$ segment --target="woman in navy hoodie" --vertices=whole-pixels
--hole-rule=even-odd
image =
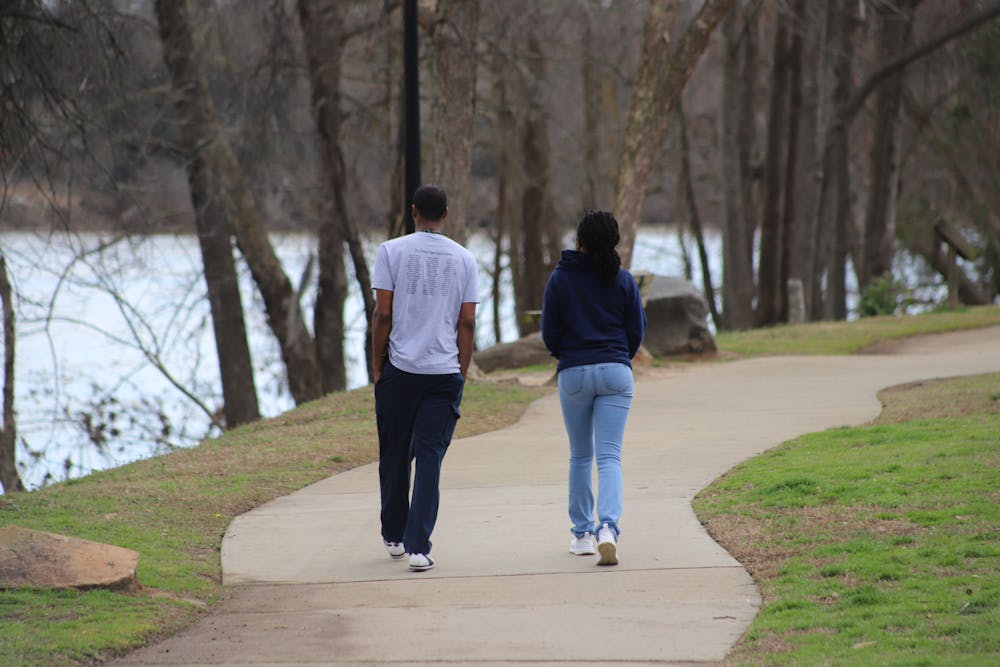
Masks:
[[[570,445],[569,480],[569,515],[572,525],[571,553],[592,556],[597,548],[599,565],[614,565],[618,563],[617,545],[622,504],[621,450],[624,430],[633,395],[632,361],[643,338],[646,321],[637,284],[629,272],[620,268],[621,260],[615,249],[619,241],[618,223],[610,212],[588,211],[577,227],[577,250],[564,250],[558,265],[550,277],[545,290],[542,313],[542,337],[551,354],[558,359],[558,387],[564,421]],[[592,470],[595,457],[598,470],[598,493],[595,522]]]

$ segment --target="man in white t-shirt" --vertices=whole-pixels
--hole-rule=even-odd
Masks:
[[[375,405],[379,440],[379,471],[381,495],[381,532],[388,554],[396,560],[409,553],[409,568],[415,572],[432,569],[430,536],[438,516],[440,467],[457,422],[465,377],[471,360],[478,298],[476,261],[472,253],[440,232],[448,212],[446,194],[440,187],[425,184],[414,193],[412,207],[416,233],[383,242],[376,254],[372,284],[376,294],[373,330]],[[410,497],[410,465],[415,460],[412,501]]]

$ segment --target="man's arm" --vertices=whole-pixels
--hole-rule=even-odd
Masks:
[[[464,378],[467,374],[471,360],[474,347],[474,338],[476,315],[476,303],[462,303],[460,311],[457,326],[457,343],[459,355],[460,371]]]
[[[372,339],[374,380],[376,383],[381,376],[388,353],[388,346],[392,323],[393,292],[388,290],[376,289],[376,301],[372,324]]]

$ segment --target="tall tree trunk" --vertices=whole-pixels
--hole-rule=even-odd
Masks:
[[[11,286],[8,277],[4,254],[0,250],[0,305],[2,309],[4,361],[3,382],[3,400],[2,429],[0,429],[0,486],[5,494],[26,490],[18,472],[16,462],[16,423],[14,406],[15,386],[15,346],[16,342],[15,319]]]
[[[343,305],[348,291],[343,253],[345,221],[341,220],[345,174],[339,143],[340,125],[340,72],[343,47],[343,26],[337,2],[325,0],[298,0],[298,12],[307,58],[314,116],[321,144],[320,163],[329,196],[324,198],[323,216],[318,227],[318,244],[320,269],[314,315],[316,353],[320,365],[323,391],[328,392],[345,389],[346,384],[344,349]],[[362,294],[371,291],[362,288]]]
[[[479,0],[438,0],[434,14],[435,20],[430,31],[433,70],[437,93],[433,98],[431,111],[432,143],[430,154],[430,180],[440,184],[448,194],[448,223],[449,235],[460,244],[466,244],[470,222],[468,206],[474,131],[477,67],[476,49],[479,20]]]
[[[806,212],[810,237],[808,245],[810,252],[808,264],[812,269],[806,289],[806,299],[809,306],[809,319],[814,321],[829,318],[827,297],[824,293],[824,283],[828,273],[833,241],[833,222],[835,218],[832,205],[832,196],[834,152],[830,141],[839,132],[836,128],[839,111],[849,93],[844,78],[845,66],[848,72],[850,65],[841,49],[844,38],[843,31],[849,27],[841,0],[830,0],[826,5],[823,19],[824,23],[823,57],[821,62],[822,84],[820,103],[821,121],[817,130],[821,151],[817,168],[817,185],[812,208]]]
[[[584,211],[598,208],[603,200],[601,195],[602,177],[601,145],[602,131],[602,119],[607,112],[599,103],[601,91],[601,78],[591,50],[594,39],[592,25],[591,6],[587,5],[581,13],[584,28],[581,43],[580,55],[581,61],[583,129],[584,164],[584,185],[582,193],[582,207]]]
[[[789,318],[789,296],[788,283],[791,276],[795,243],[799,224],[797,201],[799,183],[798,175],[803,167],[799,162],[799,144],[803,102],[802,95],[802,69],[803,31],[806,21],[806,0],[795,0],[787,54],[788,70],[788,125],[786,141],[785,173],[783,178],[784,200],[782,206],[781,257],[779,320],[786,323]]]
[[[598,34],[603,37],[607,35],[605,27],[611,13],[618,11],[615,6],[604,7],[597,3],[584,3],[580,19],[584,27],[580,45],[581,73],[583,98],[581,104],[583,116],[584,174],[585,181],[582,196],[582,210],[609,209],[612,205],[612,185],[615,175],[621,113],[618,91],[619,78],[612,63],[621,63],[627,60],[628,40],[619,40],[620,54],[611,54],[606,51],[594,52],[595,26],[599,27]]]
[[[683,182],[683,195],[688,208],[692,232],[695,237],[698,249],[704,295],[714,324],[717,330],[721,328],[722,320],[715,301],[715,296],[710,265],[704,239],[703,229],[694,191],[692,179],[687,125],[682,101],[678,100],[676,111],[680,136],[681,160],[681,178]]]
[[[756,16],[759,11],[758,7],[752,15],[746,15],[743,21],[743,32],[741,42],[742,51],[740,79],[741,83],[738,125],[739,152],[738,159],[739,177],[743,214],[745,220],[744,239],[747,246],[743,249],[752,267],[754,240],[759,224],[758,212],[760,208],[758,198],[759,165],[754,161],[758,140],[756,117],[758,101],[757,97],[760,39]],[[752,277],[746,288],[756,293]]]
[[[366,340],[370,339],[374,305],[369,270],[358,227],[348,213],[345,192],[347,178],[340,143],[341,117],[341,65],[343,53],[344,27],[338,3],[334,0],[299,0],[298,7],[308,61],[315,118],[321,142],[321,164],[330,194],[329,210],[319,229],[320,280],[315,310],[315,323],[317,354],[321,366],[324,392],[340,390],[346,387],[346,378],[343,343],[344,339],[343,310],[347,295],[343,250],[345,240],[349,248],[366,316]],[[371,346],[365,344],[369,379],[372,371]]]
[[[542,239],[540,251],[544,253],[542,266],[543,286],[534,288],[538,295],[538,307],[540,307],[545,277],[558,260],[562,249],[561,232],[553,198],[552,151],[549,136],[549,113],[544,103],[545,97],[544,91],[549,88],[546,60],[536,35],[529,33],[527,37],[528,43],[528,86],[529,110],[525,119],[527,133],[531,135],[530,144],[524,147],[527,189],[537,188],[539,211],[530,213],[538,222]],[[531,219],[526,214],[525,223],[530,224]]]
[[[248,265],[255,283],[261,294],[267,314],[268,323],[279,344],[292,396],[297,404],[312,400],[322,395],[322,379],[314,341],[306,327],[297,292],[284,272],[262,223],[239,169],[228,150],[224,150],[221,156],[223,163],[221,169],[230,188],[228,195],[236,204],[235,228],[240,250]]]
[[[821,161],[821,175],[811,229],[815,235],[813,264],[816,268],[825,267],[826,293],[821,295],[818,280],[812,281],[810,319],[820,319],[818,308],[822,306],[822,318],[839,320],[841,313],[846,314],[846,292],[844,264],[846,260],[846,233],[849,213],[848,126],[846,109],[850,102],[854,32],[858,21],[852,10],[857,4],[852,0],[831,0],[827,10],[827,44],[833,54],[830,101],[831,109],[830,118],[824,130],[824,140]]]
[[[516,134],[506,136],[503,140],[509,142],[512,135],[518,137],[520,163],[523,167],[523,177],[520,183],[520,201],[511,203],[520,206],[518,219],[520,223],[515,242],[514,226],[510,225],[512,266],[514,254],[518,256],[518,269],[514,284],[519,313],[540,309],[545,283],[551,267],[558,258],[561,246],[552,197],[551,149],[549,140],[547,114],[542,102],[547,84],[545,65],[537,38],[529,32],[526,36],[526,50],[529,55],[529,64],[520,77],[516,74],[510,77],[513,81],[507,92],[516,91],[520,100],[518,107],[527,108],[516,128]],[[519,327],[522,335],[538,330],[538,318],[526,319],[521,314]]]
[[[721,130],[724,208],[725,212],[723,242],[723,315],[726,328],[738,330],[747,329],[753,326],[754,275],[753,270],[753,240],[755,224],[751,157],[756,136],[753,116],[756,62],[756,27],[752,17],[743,12],[741,5],[737,4],[724,22]]]
[[[537,310],[541,308],[543,292],[548,272],[545,254],[545,224],[546,200],[549,183],[549,174],[547,134],[544,130],[545,120],[538,109],[531,109],[522,127],[521,143],[524,160],[525,180],[521,204],[521,255],[523,259],[520,305],[526,310]],[[538,329],[538,321],[525,322],[525,332],[529,333]]]
[[[870,175],[869,194],[865,216],[863,258],[859,272],[859,289],[864,290],[875,278],[891,273],[894,250],[895,208],[899,187],[900,123],[903,82],[903,72],[901,71],[883,81],[876,92],[873,140],[870,157]],[[909,49],[911,42],[913,16],[918,0],[903,0],[897,3],[878,5],[876,11],[878,26],[877,46],[879,62],[885,62]]]
[[[498,204],[497,208],[498,228],[505,231],[507,239],[507,252],[513,289],[515,320],[519,337],[530,331],[525,318],[525,311],[532,308],[527,305],[522,235],[523,229],[523,202],[525,183],[521,143],[517,138],[522,133],[512,109],[512,98],[517,97],[515,89],[520,90],[516,77],[496,76],[494,86],[496,102],[495,139],[498,151]],[[503,236],[498,233],[498,243],[502,243]],[[493,279],[500,279],[498,274]]]
[[[189,21],[186,2],[157,0],[155,4],[166,65],[171,79],[171,93],[182,147],[187,157],[186,166],[200,245],[219,361],[226,425],[230,427],[259,419],[259,411],[241,301],[231,243],[232,226],[223,183],[215,155],[221,137]]]
[[[608,209],[613,206],[614,196],[613,187],[617,171],[622,139],[620,129],[624,120],[619,95],[621,84],[621,76],[614,71],[607,69],[599,73],[599,95],[597,103],[602,113],[600,176],[597,205],[602,208]],[[620,40],[620,53],[615,62],[620,63],[627,62],[628,40]]]
[[[850,231],[853,227],[851,216],[851,184],[849,162],[849,146],[844,127],[845,138],[833,150],[833,170],[834,196],[832,233],[827,264],[827,275],[826,320],[844,320],[847,316],[847,289],[846,285],[847,261],[850,251]]]
[[[782,201],[784,190],[784,165],[787,152],[789,63],[788,58],[788,16],[779,12],[774,38],[773,57],[768,122],[767,151],[765,156],[763,189],[764,197],[761,221],[761,235],[758,271],[758,286],[756,322],[758,326],[772,325],[780,321],[783,289],[781,285],[783,252]]]
[[[845,110],[850,103],[850,89],[853,73],[854,32],[858,25],[858,20],[854,12],[855,3],[851,0],[846,0],[837,34],[839,46],[834,66],[833,120],[830,128],[832,141],[831,158],[829,168],[833,199],[831,224],[828,230],[827,259],[827,292],[825,300],[825,318],[831,320],[844,320],[847,315],[846,264],[849,251],[849,231],[853,226],[851,219],[849,152],[849,125]]]
[[[827,71],[822,56],[825,51],[825,38],[824,3],[819,0],[808,0],[805,7],[804,39],[801,64],[802,104],[800,137],[797,161],[800,166],[802,178],[796,180],[796,209],[797,223],[789,275],[802,281],[807,316],[813,320],[813,300],[820,284],[816,261],[816,219],[814,215],[821,171],[820,154],[823,105],[825,101]]]
[[[638,225],[650,172],[663,140],[671,113],[715,27],[732,5],[734,0],[706,0],[674,49],[671,49],[670,35],[681,13],[681,4],[650,0],[643,36],[638,70],[632,93],[615,183],[613,211],[621,225],[621,240],[619,249],[624,267],[630,265]]]

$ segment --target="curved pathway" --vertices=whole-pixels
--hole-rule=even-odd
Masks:
[[[798,434],[869,421],[881,410],[875,394],[881,388],[918,379],[1000,371],[1000,327],[914,339],[896,346],[892,353],[831,357],[774,357],[651,371],[639,378],[624,447],[624,510],[619,567],[597,569],[592,558],[570,556],[565,502],[567,449],[556,396],[535,402],[518,424],[503,430],[454,442],[443,464],[441,513],[434,537],[435,570],[410,574],[405,561],[388,560],[379,538],[377,472],[374,463],[334,476],[235,519],[225,537],[222,558],[227,597],[190,630],[128,656],[119,664],[164,665],[542,664],[566,662],[576,665],[623,663],[699,665],[721,660],[753,619],[761,598],[746,571],[702,530],[689,505],[695,493],[735,464]]]

